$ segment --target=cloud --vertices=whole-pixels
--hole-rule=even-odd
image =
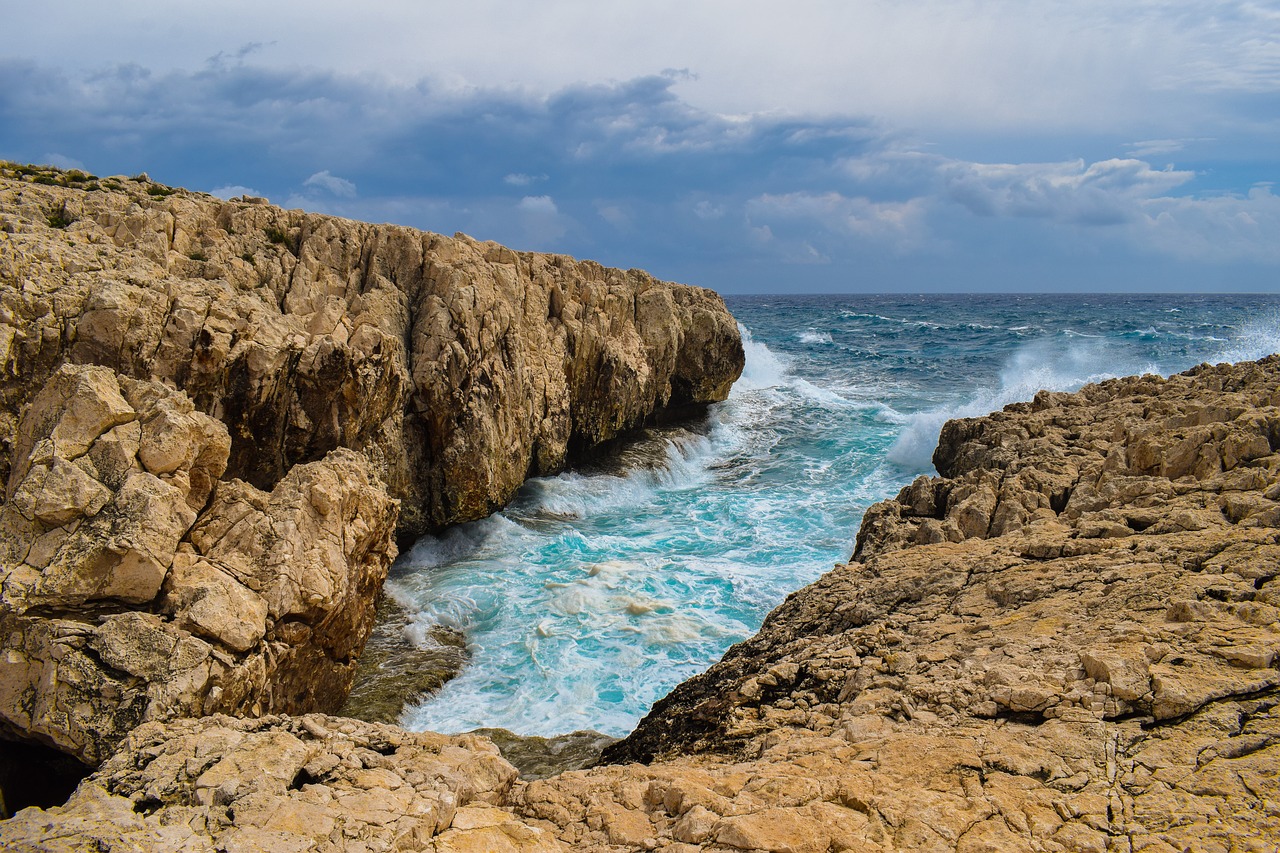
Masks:
[[[85,170],[86,168],[83,162],[67,156],[57,153],[47,153],[41,158],[41,162],[65,170]]]
[[[846,0],[802,0],[782,6],[757,0],[701,0],[697,2],[615,0],[606,16],[581,0],[548,0],[534,5],[478,0],[441,15],[439,4],[389,0],[375,16],[338,0],[314,0],[303,17],[287,5],[236,0],[159,19],[150,0],[125,0],[107,5],[86,0],[64,0],[53,18],[43,4],[19,4],[7,11],[5,56],[36,61],[53,55],[71,73],[110,66],[126,58],[164,75],[190,68],[194,58],[213,57],[223,65],[270,60],[277,69],[310,67],[345,76],[382,75],[410,85],[428,78],[453,91],[520,86],[542,97],[589,80],[631,80],[665,68],[687,102],[717,114],[783,112],[793,115],[874,114],[906,127],[1009,131],[1089,127],[1110,132],[1121,126],[1156,137],[1174,135],[1173,129],[1150,129],[1175,110],[1185,126],[1209,112],[1219,114],[1223,94],[1275,93],[1280,72],[1280,25],[1274,4],[1249,0],[1145,0],[1136,4],[1098,0],[989,0],[979,3],[927,0],[909,3],[851,3]],[[431,33],[431,50],[422,50],[423,33]]]
[[[303,182],[304,186],[322,189],[341,198],[353,198],[357,195],[356,185],[351,181],[332,175],[328,169],[313,174]]]
[[[619,205],[598,202],[596,206],[597,215],[616,229],[630,229],[633,225],[632,217],[623,206]]]
[[[1269,186],[1257,186],[1243,196],[1229,195],[1205,198],[1162,198],[1153,200],[1145,206],[1144,216],[1133,227],[1136,237],[1155,251],[1182,259],[1214,263],[1232,263],[1244,260],[1266,264],[1280,264],[1280,240],[1275,239],[1280,232],[1280,197],[1274,194]]]
[[[229,185],[216,188],[209,191],[211,195],[224,200],[228,200],[240,196],[261,197],[260,193],[252,188],[240,185]]]
[[[1191,138],[1189,139],[1157,139],[1134,142],[1129,144],[1126,149],[1126,153],[1130,156],[1140,158],[1173,154],[1184,151],[1188,144],[1200,142],[1208,142],[1213,140],[1206,138]]]
[[[549,196],[526,196],[521,199],[517,206],[522,213],[545,216],[554,215],[559,212],[553,199]]]
[[[516,208],[519,214],[519,225],[521,229],[521,244],[545,251],[554,249],[554,242],[566,235],[569,225],[569,220],[561,214],[554,200],[549,196],[525,196],[517,203]]]
[[[544,174],[535,176],[521,173],[509,173],[503,177],[503,182],[510,185],[522,187],[531,185],[531,184],[548,180],[548,175]]]
[[[940,268],[985,284],[996,261],[1044,271],[1041,287],[1067,278],[1085,248],[1099,262],[1275,264],[1275,196],[1256,182],[1274,177],[1278,162],[1262,121],[1256,156],[1234,136],[1230,159],[1221,157],[1222,140],[1155,131],[1100,137],[931,136],[852,111],[808,117],[785,113],[729,113],[700,107],[687,96],[688,78],[653,73],[607,83],[576,83],[548,93],[522,87],[459,87],[431,77],[406,81],[375,75],[257,65],[262,52],[242,61],[213,63],[192,71],[159,70],[128,63],[76,74],[21,60],[0,60],[0,157],[36,159],[67,150],[98,174],[147,172],[167,183],[285,199],[286,206],[374,221],[391,221],[450,234],[459,230],[520,248],[561,251],[619,266],[644,266],[662,277],[736,289],[753,276],[766,288],[788,280],[777,265],[804,264],[840,287],[854,271],[878,270],[894,283]],[[1176,156],[1180,145],[1197,152],[1191,168],[1157,169],[1145,156]],[[1274,289],[1275,277],[1254,269],[1248,282]],[[1079,150],[1100,152],[1088,159],[1073,156]]]
[[[1086,165],[1083,160],[1061,163],[989,164],[952,161],[940,169],[949,197],[979,216],[1036,217],[1083,225],[1114,225],[1130,220],[1140,213],[1140,201],[1162,194],[1192,179],[1195,173],[1186,171],[1154,170],[1145,162],[1133,159],[1111,159]]]
[[[926,240],[925,213],[928,205],[923,198],[900,202],[872,200],[864,197],[849,197],[836,192],[818,194],[798,192],[778,195],[765,194],[750,200],[746,206],[747,217],[752,227],[765,227],[774,238],[784,235],[792,236],[787,242],[789,258],[826,258],[825,254],[816,250],[812,244],[817,241],[813,228],[842,239],[855,238],[870,246],[901,252],[922,246]]]

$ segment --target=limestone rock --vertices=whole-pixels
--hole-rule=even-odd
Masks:
[[[528,476],[558,472],[585,450],[637,428],[656,415],[724,399],[744,364],[738,329],[718,295],[559,255],[515,252],[495,244],[283,210],[252,200],[224,201],[181,191],[153,195],[139,182],[109,179],[93,191],[31,183],[0,175],[0,210],[8,228],[0,258],[0,439],[14,435],[17,414],[58,365],[67,362],[103,365],[126,377],[160,380],[186,392],[196,409],[224,423],[231,441],[226,473],[268,492],[296,464],[319,460],[338,446],[362,452],[401,505],[402,538],[485,516],[508,501]],[[145,464],[159,473],[182,463],[184,423],[164,416],[141,424],[150,434]],[[0,477],[23,454],[0,443]],[[64,210],[75,224],[58,230],[46,223],[49,210]]]
[[[720,820],[668,808],[674,842],[762,849],[1121,849],[1159,849],[1266,848],[1280,840],[1280,816],[1266,804],[1277,797],[1280,742],[1271,733],[1280,718],[1280,593],[1280,533],[1274,513],[1280,482],[1280,356],[1258,362],[1201,368],[1167,379],[1136,377],[1089,386],[1075,394],[1042,394],[991,416],[947,423],[935,459],[943,477],[921,480],[866,513],[854,559],[788,599],[753,637],[659,702],[633,735],[605,751],[606,761],[650,761],[649,775],[707,771],[703,785],[720,791],[705,807]],[[601,768],[584,777],[561,776],[555,793],[529,786],[526,810],[536,816],[567,787],[586,800],[615,797],[621,768]],[[820,788],[794,798],[777,782],[754,803],[732,790],[747,773],[814,779]],[[837,819],[834,804],[854,811],[845,835],[824,835]],[[669,831],[659,815],[656,838]]]
[[[1262,448],[1240,422],[1267,423],[1269,400],[1280,399],[1280,357],[1256,364],[1202,369],[1170,380],[1124,380],[1057,396],[944,431],[961,439],[945,478],[920,482],[867,518],[861,556],[788,599],[753,637],[659,703],[633,735],[608,751],[617,763],[523,783],[477,739],[400,760],[409,740],[440,738],[329,718],[146,723],[63,809],[24,812],[0,828],[0,844],[19,850],[136,845],[151,850],[332,849],[340,827],[347,850],[391,845],[420,850],[752,851],[1269,850],[1280,840],[1280,683],[1275,665],[1280,647],[1280,537],[1265,504],[1280,497],[1280,453],[1243,457]],[[1141,435],[1140,447],[1171,440],[1137,422],[1149,416],[1197,428],[1193,472],[1166,478],[1162,451],[1146,459],[1113,436]],[[154,623],[137,613],[96,643],[115,665],[146,672]],[[426,793],[409,765],[434,779],[443,759],[484,780],[459,784],[448,823],[441,821],[449,791]],[[953,524],[938,541],[918,542],[917,531],[927,521]],[[952,505],[989,518],[988,528],[944,517]],[[1128,536],[1093,535],[1103,522],[1128,528]],[[340,731],[362,747],[330,745]],[[1231,417],[1231,428],[1213,429],[1214,417]]]
[[[0,725],[10,736],[38,738],[93,764],[105,758],[129,729],[146,719],[229,710],[252,712],[337,707],[349,688],[356,654],[372,627],[372,602],[394,555],[395,508],[361,456],[345,449],[290,471],[269,496],[235,480],[215,486],[226,462],[229,444],[223,424],[195,411],[185,394],[155,383],[124,379],[103,366],[61,365],[27,409],[17,432],[15,459],[0,522]]]
[[[494,244],[279,210],[254,199],[226,202],[137,180],[70,181],[63,173],[38,184],[0,163],[0,474],[7,483],[0,519],[0,734],[37,739],[96,764],[138,722],[181,714],[335,711],[346,697],[398,533],[402,538],[487,514],[508,500],[529,475],[557,472],[581,452],[639,427],[652,417],[725,398],[744,361],[737,327],[717,295],[561,256],[514,252]]]
[[[563,849],[551,833],[524,824],[491,804],[503,800],[517,776],[486,740],[466,736],[452,738],[429,733],[413,734],[391,727],[314,714],[298,718],[276,717],[248,720],[218,716],[167,723],[146,723],[130,733],[121,750],[84,782],[66,805],[48,810],[28,809],[0,825],[0,847],[13,851],[79,851],[87,849],[335,851],[372,850],[509,850],[524,853],[549,853]],[[502,844],[476,846],[498,838]]]

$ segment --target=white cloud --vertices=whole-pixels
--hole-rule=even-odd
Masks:
[[[555,241],[565,236],[568,230],[568,219],[561,214],[554,200],[549,196],[524,196],[516,206],[518,214],[520,232],[519,247],[545,251],[555,250]]]
[[[715,204],[705,199],[697,202],[693,207],[693,212],[699,219],[706,220],[713,220],[722,218],[725,214],[725,210],[723,206],[719,204]]]
[[[521,212],[538,215],[554,215],[559,212],[554,200],[549,196],[524,196],[517,206]]]
[[[790,245],[808,246],[799,255],[821,256],[811,245],[813,227],[841,237],[851,237],[900,252],[921,246],[925,238],[925,212],[928,204],[922,197],[904,201],[876,201],[863,197],[849,197],[836,192],[819,193],[796,192],[783,194],[764,194],[750,200],[745,207],[751,226],[768,228],[770,236],[777,236],[779,232],[799,235]]]
[[[240,185],[229,185],[220,187],[210,190],[210,194],[218,198],[225,200],[240,196],[261,197],[261,193],[252,188]]]
[[[48,153],[43,156],[42,162],[60,169],[67,170],[72,170],[72,169],[84,171],[87,167],[81,161],[56,153]]]
[[[312,175],[304,181],[304,186],[322,189],[340,198],[354,198],[357,194],[356,185],[351,181],[332,175],[329,170],[323,170]]]
[[[1195,174],[1187,171],[1155,170],[1146,162],[1133,159],[1111,159],[1086,165],[1083,160],[1060,163],[997,164],[950,161],[939,168],[949,196],[974,213],[985,216],[1035,217],[1086,225],[1108,225],[1130,220],[1139,214],[1141,201],[1158,196],[1192,179]]]
[[[1177,153],[1185,150],[1188,144],[1213,141],[1208,138],[1193,138],[1191,139],[1156,139],[1133,142],[1127,147],[1126,152],[1129,156],[1140,158]]]
[[[523,187],[528,186],[534,183],[548,180],[549,176],[545,174],[537,175],[531,175],[520,173],[512,173],[504,176],[503,181],[510,185]]]
[[[506,0],[476,0],[442,15],[438,3],[386,0],[375,15],[341,0],[315,0],[301,19],[290,5],[237,0],[158,19],[151,0],[124,0],[108,5],[86,0],[66,0],[52,13],[42,4],[18,4],[7,12],[0,55],[40,60],[57,55],[62,68],[90,69],[131,61],[163,73],[214,57],[225,67],[246,59],[280,68],[310,67],[394,78],[411,86],[426,76],[452,92],[496,86],[546,93],[587,80],[629,79],[676,67],[679,91],[693,104],[723,114],[764,112],[873,114],[916,127],[1149,127],[1175,111],[1180,124],[1190,124],[1221,93],[1280,91],[1280,18],[1273,3],[1229,0],[1207,4],[1197,0],[989,0],[960,3],[944,0],[898,3],[797,0],[784,6],[764,0],[616,0],[606,8],[586,0],[549,0],[536,4],[512,4]],[[431,33],[432,51],[421,50],[424,33]]]
[[[1248,261],[1272,264],[1280,262],[1280,198],[1268,186],[1258,186],[1243,196],[1230,195],[1205,198],[1158,198],[1144,205],[1144,216],[1131,226],[1132,237],[1157,252],[1178,258],[1203,262],[1231,262]]]
[[[630,229],[633,224],[632,217],[621,205],[597,203],[596,207],[597,213],[602,219],[617,229],[624,230]]]

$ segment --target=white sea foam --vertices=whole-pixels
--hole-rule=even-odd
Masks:
[[[967,314],[961,323],[945,305],[922,307],[916,320],[804,305],[745,311],[746,369],[727,401],[710,408],[706,424],[689,430],[661,429],[623,456],[626,473],[571,473],[530,482],[502,514],[421,543],[396,566],[391,593],[417,610],[414,628],[444,623],[463,629],[472,661],[437,697],[405,715],[409,726],[456,731],[497,724],[522,733],[549,735],[586,727],[622,735],[673,685],[701,670],[758,627],[765,614],[786,595],[850,554],[861,512],[928,468],[939,425],[948,417],[983,414],[1013,400],[1030,399],[1041,387],[1068,389],[1115,374],[1177,371],[1205,359],[1256,357],[1280,343],[1275,314],[1240,325],[1241,309],[1227,316],[1190,302],[1180,316],[1153,305],[1120,330],[1115,307],[1040,306],[1019,316],[1000,303],[996,329],[982,329],[989,317]],[[849,328],[874,328],[882,345],[844,349],[803,335],[827,330],[842,341]],[[1067,335],[1062,325],[1092,333],[1105,328],[1110,338]],[[881,302],[867,308],[897,314],[897,303]],[[1001,347],[1022,342],[1001,361]],[[884,462],[892,446],[897,464]]]
[[[812,345],[821,344],[829,344],[833,342],[832,335],[828,332],[823,332],[811,329],[800,333],[796,336],[799,342]]]
[[[747,328],[739,324],[745,355],[744,371],[731,390],[731,395],[741,395],[747,392],[779,387],[788,384],[791,374],[790,367],[786,359],[777,354],[762,342],[757,342]]]
[[[1041,389],[1060,391],[1077,389],[1085,384],[1132,373],[1162,372],[1160,368],[1150,361],[1135,361],[1100,336],[1088,335],[1068,335],[1067,339],[1041,338],[1024,344],[1014,351],[1001,371],[996,386],[976,388],[961,400],[921,412],[911,417],[888,454],[892,462],[911,470],[928,470],[942,425],[949,419],[982,416],[1013,402],[1029,400]]]
[[[1234,362],[1260,359],[1280,351],[1280,310],[1270,310],[1242,324],[1225,347],[1216,353],[1212,360],[1222,362]]]

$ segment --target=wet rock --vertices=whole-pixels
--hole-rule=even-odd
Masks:
[[[583,769],[596,763],[605,747],[614,743],[619,739],[594,731],[579,731],[552,737],[522,736],[504,729],[483,728],[471,733],[486,737],[498,747],[504,758],[515,766],[520,773],[520,778],[529,781],[547,778],[566,771]]]
[[[407,707],[428,697],[461,671],[468,658],[465,637],[459,632],[440,626],[432,627],[420,643],[411,636],[409,614],[391,597],[384,594],[378,599],[375,627],[361,655],[350,695],[342,710],[342,714],[373,722],[396,723]]]

